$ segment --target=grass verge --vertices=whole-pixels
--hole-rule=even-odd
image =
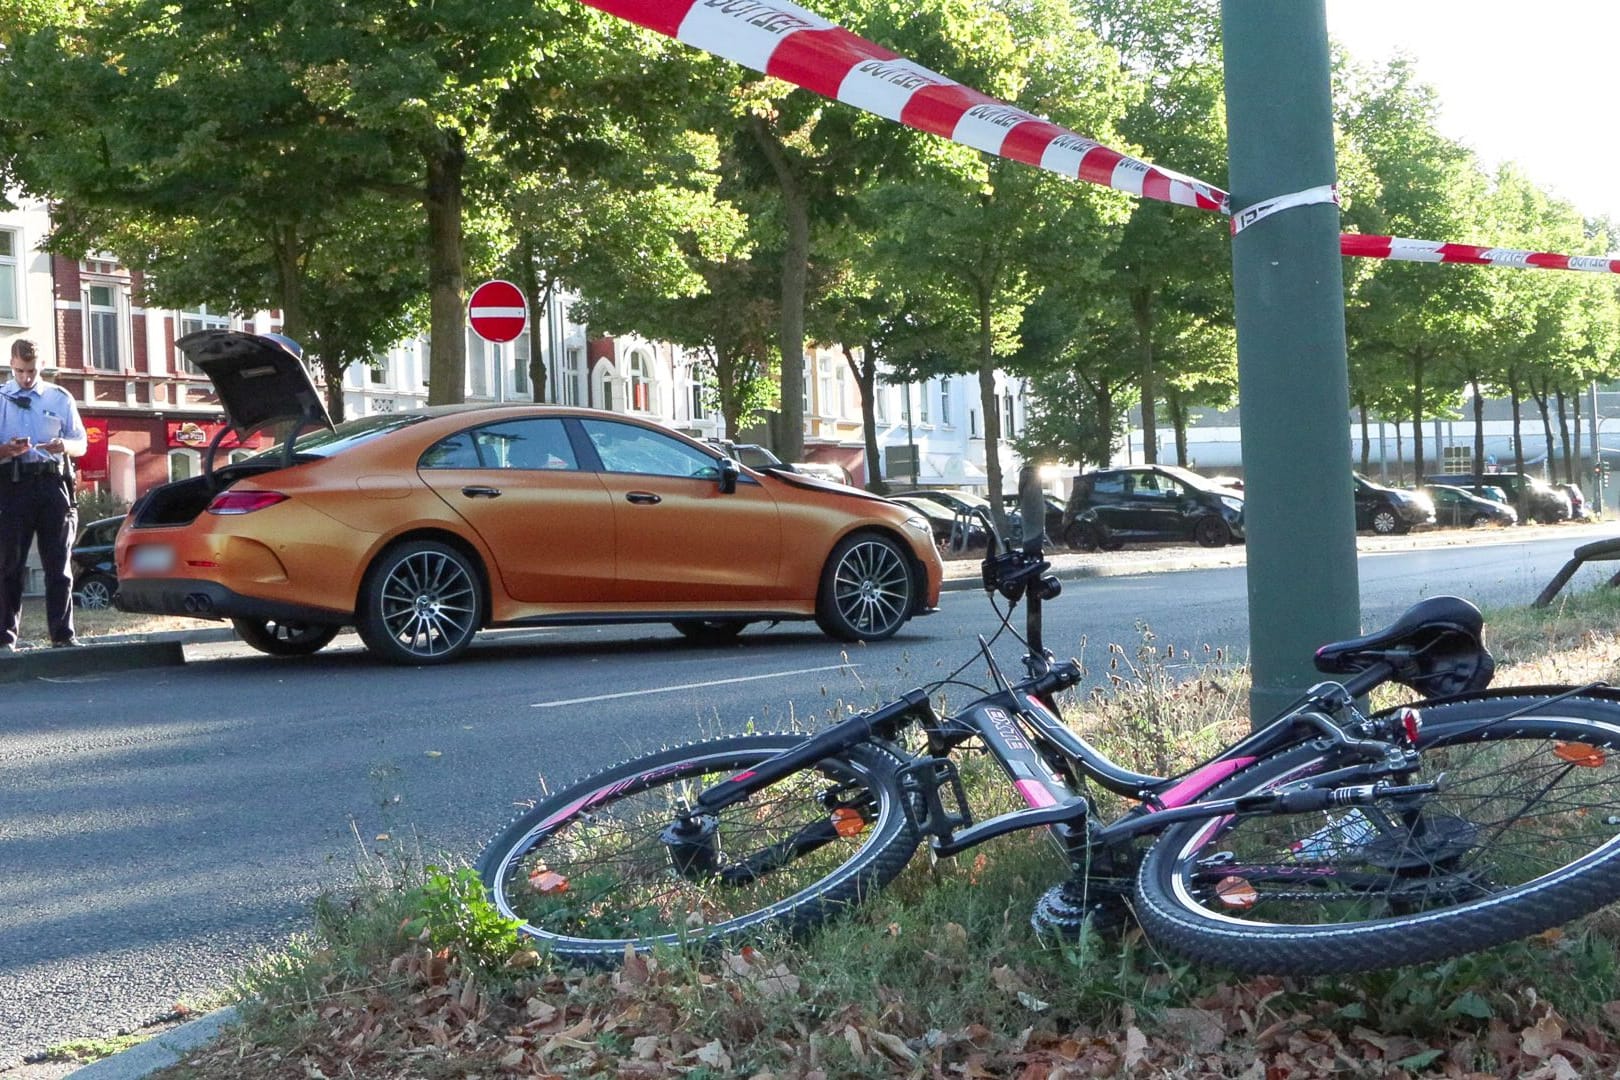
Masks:
[[[1620,1072],[1620,918],[1607,911],[1533,939],[1441,963],[1331,979],[1237,978],[1162,954],[1136,930],[1055,948],[1038,941],[1027,924],[1035,899],[1065,872],[1040,834],[1004,837],[953,862],[932,863],[921,854],[883,895],[801,943],[778,943],[702,959],[674,952],[630,958],[608,973],[568,970],[516,944],[465,868],[421,868],[419,858],[367,862],[355,891],[317,903],[312,933],[236,978],[242,1024],[161,1076],[179,1078],[551,1076],[825,1078],[932,1076],[1034,1080],[1092,1076],[1283,1077],[1611,1077]],[[1149,770],[1174,770],[1246,728],[1246,681],[1213,656],[1190,656],[1143,631],[1141,640],[1105,651],[1108,689],[1069,704],[1068,721],[1121,761]],[[1620,662],[1620,592],[1571,596],[1548,611],[1496,611],[1489,622],[1502,684],[1593,681],[1613,677]]]

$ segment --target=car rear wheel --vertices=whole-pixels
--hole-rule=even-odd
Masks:
[[[450,546],[432,541],[409,541],[385,552],[371,567],[362,591],[356,627],[369,650],[384,659],[397,664],[435,664],[450,661],[466,650],[482,624],[484,600],[478,572],[468,557]]]
[[[816,622],[827,635],[845,641],[876,641],[891,637],[910,616],[917,586],[905,553],[895,541],[880,534],[865,532],[848,536],[835,547],[823,571],[817,604]]]
[[[272,656],[285,657],[311,655],[323,648],[333,640],[339,631],[339,627],[268,619],[232,618],[232,625],[241,640],[256,650]]]
[[[748,624],[742,620],[700,619],[673,620],[672,626],[684,636],[692,641],[705,644],[721,644],[735,639]]]
[[[1214,516],[1205,516],[1197,522],[1194,529],[1194,539],[1201,547],[1212,548],[1226,545],[1231,539],[1230,531],[1224,521]]]
[[[1372,531],[1379,535],[1392,535],[1403,531],[1400,518],[1392,508],[1380,507],[1374,511],[1371,521]]]
[[[117,591],[117,580],[104,574],[91,574],[82,580],[77,590],[81,607],[90,610],[103,610],[111,607]]]
[[[1470,527],[1476,527],[1489,524],[1492,520],[1492,516],[1484,513],[1476,513],[1470,519],[1468,523]]]
[[[1064,535],[1065,544],[1072,549],[1088,552],[1097,551],[1102,546],[1102,537],[1097,527],[1092,524],[1080,522],[1072,524],[1066,531]]]

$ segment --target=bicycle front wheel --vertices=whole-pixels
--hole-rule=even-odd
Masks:
[[[1531,695],[1502,696],[1421,707],[1421,768],[1406,784],[1441,781],[1439,793],[1326,813],[1230,816],[1171,827],[1147,851],[1137,879],[1138,914],[1149,937],[1192,958],[1244,972],[1315,974],[1376,969],[1458,955],[1540,932],[1620,899],[1620,701],[1583,695],[1548,704],[1543,710],[1503,721],[1504,715],[1547,699]],[[1347,763],[1306,744],[1257,763],[1211,791],[1211,799],[1265,793]]]
[[[522,922],[521,932],[566,959],[597,964],[622,958],[626,947],[711,943],[762,932],[769,926],[789,935],[807,930],[882,887],[904,867],[920,841],[902,805],[894,754],[867,744],[816,763],[723,811],[692,841],[671,840],[667,831],[702,790],[800,743],[803,736],[781,734],[728,738],[667,750],[615,766],[543,800],[496,835],[479,860],[478,870],[499,911]]]

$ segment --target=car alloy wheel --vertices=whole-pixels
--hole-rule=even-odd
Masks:
[[[103,610],[112,606],[113,598],[117,590],[116,580],[104,575],[95,574],[84,579],[78,590],[80,606],[89,610]]]
[[[1230,540],[1230,532],[1223,520],[1213,516],[1205,516],[1198,521],[1194,529],[1194,538],[1201,547],[1211,548],[1223,546]]]
[[[1391,535],[1400,531],[1400,521],[1393,509],[1381,508],[1375,511],[1372,518],[1372,531],[1379,535]]]
[[[910,616],[916,586],[906,556],[895,541],[876,533],[859,533],[842,540],[834,550],[824,571],[817,607],[817,622],[828,635],[843,640],[877,641],[892,636]]]
[[[443,663],[465,651],[483,622],[483,598],[479,574],[466,556],[448,545],[430,541],[411,541],[387,551],[372,567],[364,590],[358,628],[368,648],[389,661],[404,664]]]

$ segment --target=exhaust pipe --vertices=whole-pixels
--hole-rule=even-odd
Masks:
[[[200,614],[206,614],[212,611],[212,602],[211,597],[203,593],[193,593],[187,595],[183,602],[183,608],[187,613]]]

